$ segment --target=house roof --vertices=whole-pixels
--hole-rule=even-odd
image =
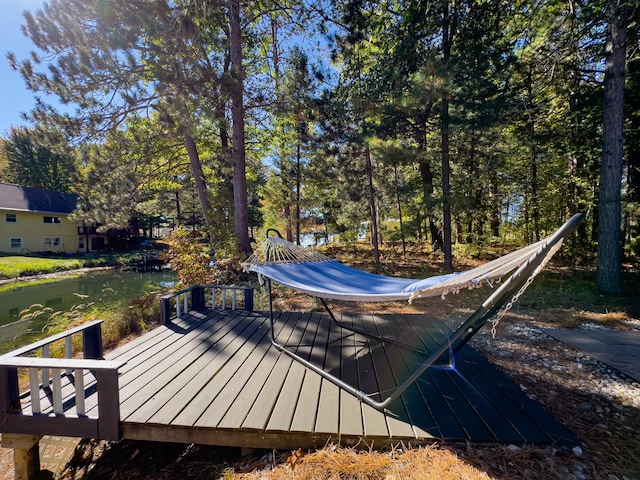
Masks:
[[[30,211],[47,213],[70,214],[76,207],[77,195],[73,194],[69,194],[10,184],[0,182],[0,210]]]

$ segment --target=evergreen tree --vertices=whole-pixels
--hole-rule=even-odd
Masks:
[[[20,185],[65,193],[69,193],[72,191],[77,170],[75,154],[73,150],[59,132],[52,129],[39,128],[31,129],[24,127],[12,127],[9,131],[8,139],[4,143],[4,153],[6,160],[6,170],[2,176],[3,181]]]
[[[31,116],[38,122],[52,122],[63,127],[69,135],[101,136],[122,126],[127,118],[156,110],[160,121],[170,129],[172,135],[183,140],[189,158],[203,213],[210,229],[214,226],[196,135],[197,126],[201,118],[217,118],[226,91],[233,100],[234,132],[233,154],[235,159],[234,187],[236,231],[240,248],[245,252],[249,250],[243,127],[242,86],[242,57],[238,55],[239,34],[235,26],[229,36],[229,22],[237,26],[239,11],[232,8],[227,12],[223,5],[185,0],[177,2],[133,0],[127,3],[113,0],[52,0],[34,14],[26,13],[25,31],[44,55],[33,54],[32,59],[19,64],[14,56],[10,56],[13,66],[20,71],[30,89],[55,95],[64,103],[77,104],[76,114],[60,114],[41,102]],[[48,73],[37,67],[48,64]],[[226,68],[230,57],[233,68]]]
[[[621,251],[621,189],[623,158],[624,96],[626,58],[627,8],[626,0],[609,0],[608,12],[609,25],[607,34],[604,107],[603,124],[603,154],[600,178],[598,216],[598,260],[596,286],[599,291],[609,294],[620,294],[622,290]]]

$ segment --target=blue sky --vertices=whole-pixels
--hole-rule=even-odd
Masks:
[[[43,0],[0,0],[0,137],[4,137],[7,130],[13,125],[26,125],[25,121],[21,119],[20,112],[29,112],[35,103],[34,93],[27,90],[24,83],[19,74],[11,69],[5,55],[10,51],[15,53],[18,59],[25,59],[31,50],[35,49],[29,38],[25,37],[20,30],[23,23],[22,11],[27,10],[34,11],[43,4]]]

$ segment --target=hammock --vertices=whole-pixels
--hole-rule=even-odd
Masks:
[[[513,304],[559,248],[564,240],[574,231],[583,218],[583,214],[576,214],[551,236],[468,271],[416,280],[372,274],[349,267],[317,252],[303,248],[286,241],[274,229],[269,229],[263,247],[242,264],[245,269],[258,274],[261,280],[267,278],[269,306],[271,341],[275,347],[368,404],[380,410],[386,408],[393,402],[430,367],[440,362],[442,358],[448,355],[448,364],[452,365],[453,357],[477,332],[480,328],[495,317],[499,320]],[[370,395],[347,383],[298,355],[286,346],[278,343],[274,333],[274,320],[271,287],[272,280],[285,286],[318,298],[330,314],[331,319],[343,328],[416,351],[426,357],[413,373],[384,400],[380,402],[373,400]],[[329,308],[325,300],[372,302],[403,300],[411,301],[417,298],[446,295],[464,288],[473,288],[485,285],[493,286],[492,282],[501,284],[482,304],[479,308],[453,331],[442,345],[434,351],[421,351],[390,338],[378,336],[338,321]],[[512,273],[506,280],[501,281],[508,273]],[[269,236],[269,232],[276,232],[277,236]]]
[[[371,302],[406,300],[440,295],[444,296],[450,292],[457,292],[464,287],[471,288],[482,286],[484,281],[491,286],[491,281],[498,280],[521,264],[535,252],[545,241],[540,241],[468,271],[430,277],[420,280],[392,277],[374,274],[352,268],[318,253],[310,252],[279,237],[267,237],[262,252],[251,257],[243,264],[248,271],[254,272],[295,290],[320,298],[335,300]],[[275,260],[261,260],[264,257]]]

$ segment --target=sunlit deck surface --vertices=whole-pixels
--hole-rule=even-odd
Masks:
[[[132,439],[248,447],[291,448],[322,446],[331,441],[348,445],[362,441],[376,445],[429,442],[436,439],[480,443],[576,444],[577,440],[544,409],[470,347],[465,347],[457,357],[454,369],[432,368],[384,413],[362,403],[354,397],[274,348],[270,343],[268,315],[260,312],[202,310],[155,329],[106,355],[106,359],[128,362],[119,371],[120,418],[123,438]],[[418,353],[343,330],[332,323],[326,313],[285,313],[277,313],[276,331],[280,341],[296,348],[298,353],[366,392],[386,392],[407,376],[420,360]],[[437,324],[415,315],[342,314],[342,320],[426,349],[444,335]],[[86,399],[90,411],[91,397]]]

